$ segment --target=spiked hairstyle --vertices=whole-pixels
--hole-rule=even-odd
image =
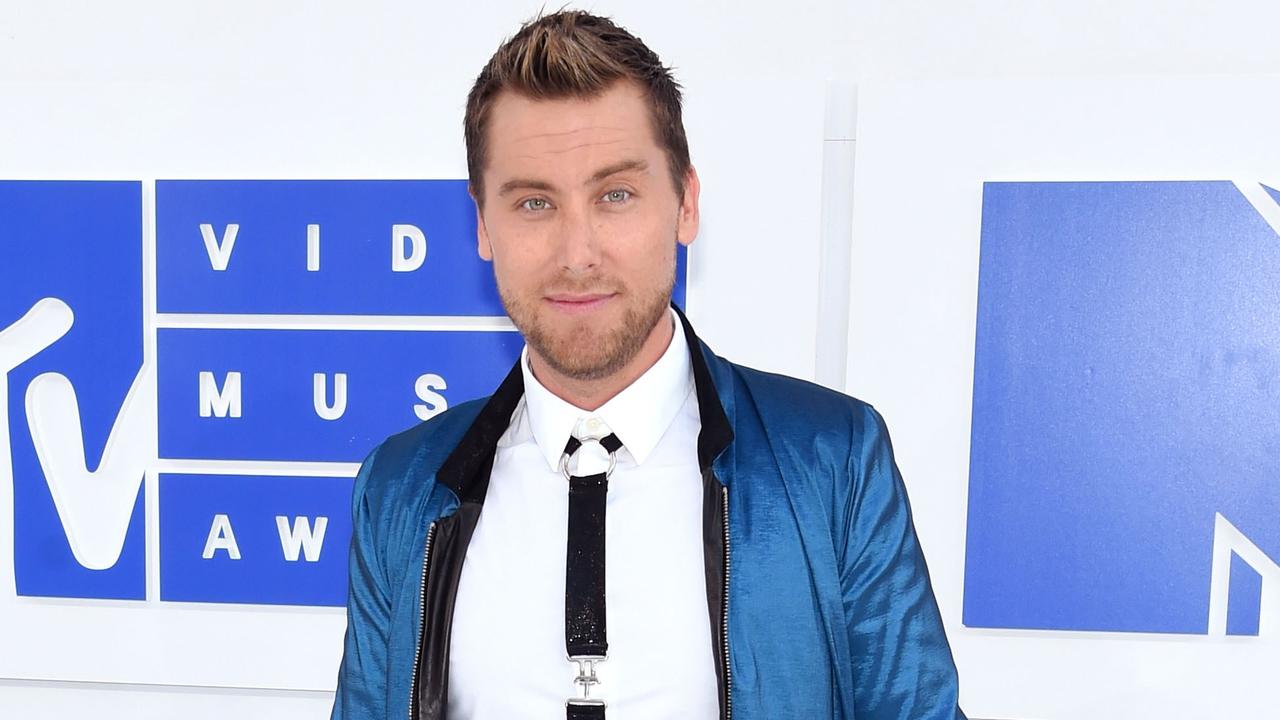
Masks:
[[[495,99],[505,90],[536,99],[593,98],[605,93],[616,81],[629,80],[639,85],[649,98],[651,126],[657,142],[664,148],[676,193],[682,197],[685,177],[690,166],[688,146],[682,120],[680,87],[669,70],[641,40],[606,18],[575,10],[564,10],[527,21],[515,35],[503,43],[482,70],[469,93],[464,121],[470,187],[478,203],[482,203],[483,193],[482,175],[486,162],[488,117]]]

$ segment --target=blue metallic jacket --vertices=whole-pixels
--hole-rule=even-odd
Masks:
[[[680,315],[691,352],[701,424],[697,447],[704,488],[704,553],[709,621],[713,627],[722,719],[839,718],[850,720],[961,719],[956,672],[883,420],[870,405],[809,383],[738,366],[712,354]],[[382,443],[363,464],[354,484],[348,623],[333,718],[350,720],[438,720],[446,717],[450,629],[463,558],[482,507],[496,445],[524,391],[518,365],[490,398],[463,404]]]

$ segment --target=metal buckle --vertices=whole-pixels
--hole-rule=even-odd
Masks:
[[[580,693],[578,697],[568,699],[565,704],[580,705],[605,706],[605,701],[601,698],[590,697],[591,687],[600,683],[596,671],[596,663],[604,661],[608,656],[579,656],[567,658],[571,661],[576,663],[578,675],[574,680]]]
[[[559,469],[568,481],[572,476],[568,468],[570,457],[569,453],[563,453],[560,460]],[[607,479],[610,477],[616,466],[616,451],[609,451],[609,464],[605,474]],[[580,440],[584,446],[586,442],[595,442],[599,444],[599,438],[586,438]]]

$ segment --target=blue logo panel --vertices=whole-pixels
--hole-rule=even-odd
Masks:
[[[1067,183],[988,183],[984,189],[963,620],[970,627],[1203,634],[1207,629],[1215,513],[1220,513],[1272,559],[1280,554],[1280,313],[1280,237],[1232,182]],[[1232,603],[1230,632],[1248,628],[1247,599]]]
[[[160,455],[165,458],[360,462],[382,438],[406,428],[454,404],[490,394],[516,360],[524,343],[520,335],[509,331],[462,332],[182,329],[164,329],[159,332]]]
[[[351,478],[161,474],[160,483],[161,600],[172,601],[343,606],[347,599],[347,550],[351,535]]]
[[[160,313],[409,315],[503,316],[490,266],[477,256],[475,208],[463,180],[276,180],[157,181],[157,294]]]
[[[65,334],[8,373],[9,406],[3,409],[10,437],[14,485],[14,569],[19,595],[124,599],[143,599],[145,588],[141,490],[132,496],[132,487],[140,487],[144,466],[125,470],[133,508],[118,559],[107,569],[89,569],[76,562],[29,432],[26,397],[31,381],[45,372],[64,375],[73,389],[80,427],[60,426],[53,440],[61,450],[73,444],[73,433],[83,437],[85,468],[95,470],[122,403],[142,364],[142,217],[140,182],[4,181],[0,183],[0,330],[14,326],[40,301],[49,299],[74,318]]]

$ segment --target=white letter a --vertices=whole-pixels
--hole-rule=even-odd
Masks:
[[[241,555],[228,516],[224,514],[216,514],[213,520],[203,553],[203,559],[212,559],[216,551],[220,549],[227,551],[230,560],[241,560]]]

